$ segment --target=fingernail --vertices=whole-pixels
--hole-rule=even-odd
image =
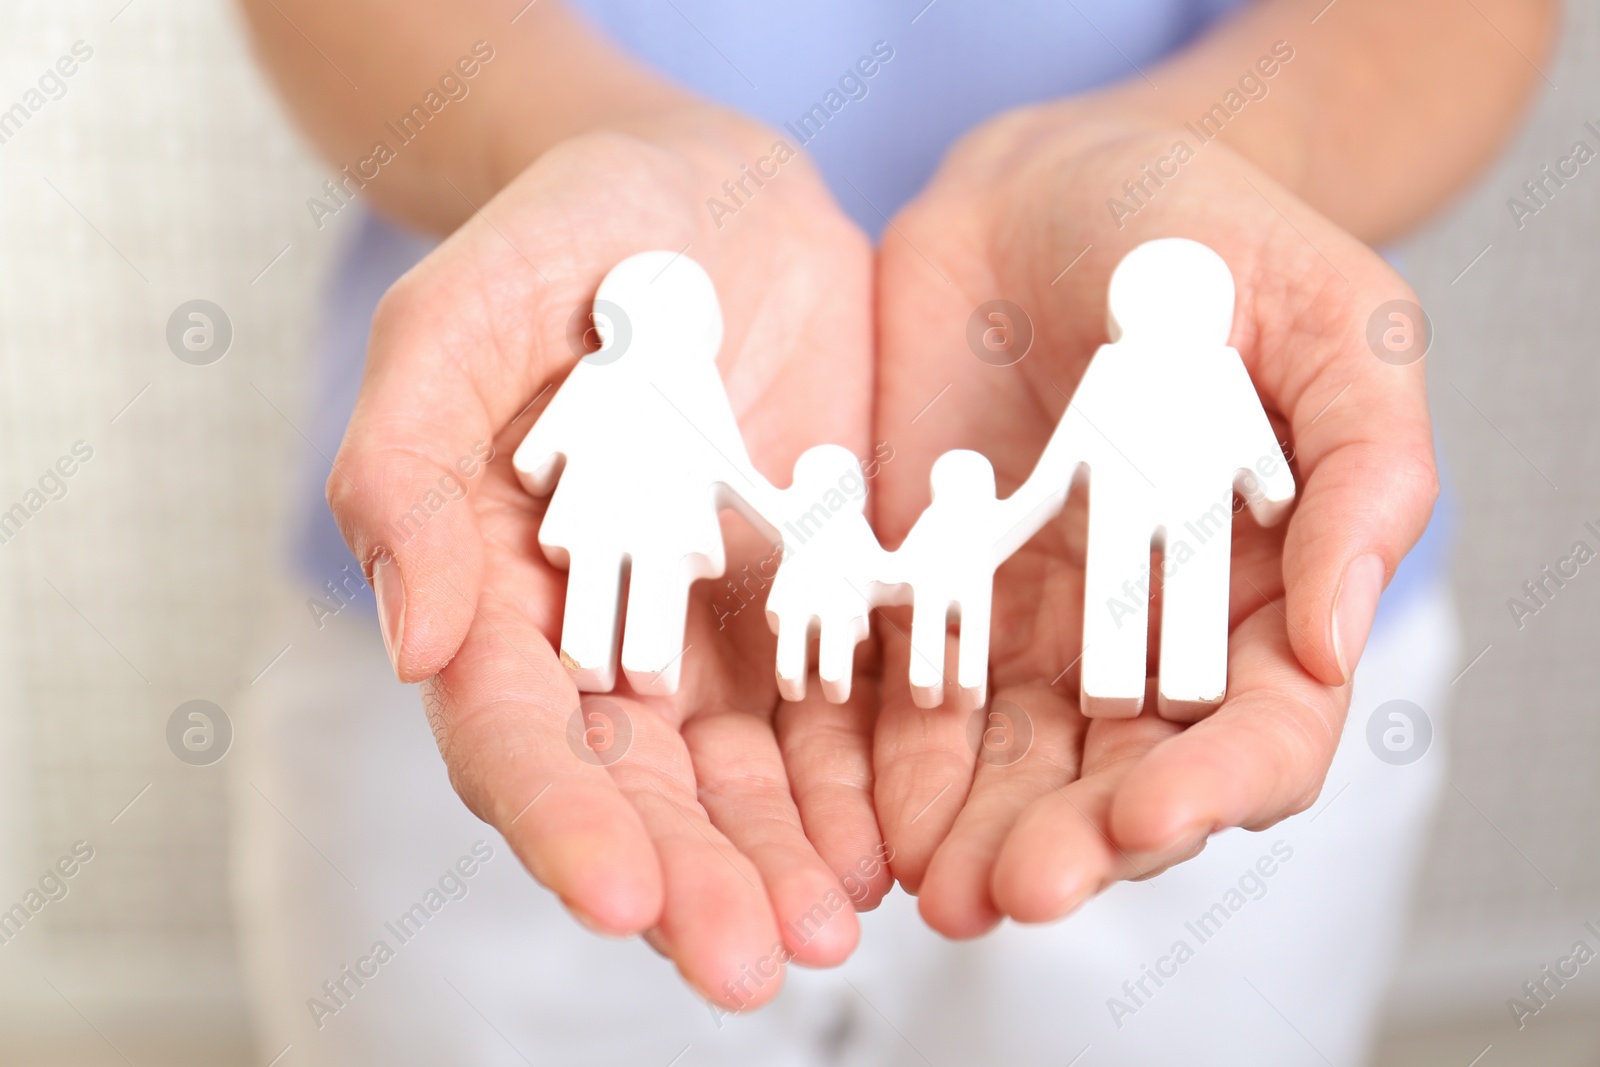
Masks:
[[[393,556],[386,553],[376,557],[373,562],[373,584],[382,635],[386,650],[398,676],[399,668],[398,657],[403,637],[404,617],[405,613],[404,588],[398,565]]]
[[[576,920],[589,931],[600,936],[611,937],[617,936],[614,932],[608,929],[586,912],[569,902],[566,907]]]
[[[1164,846],[1153,853],[1146,854],[1144,858],[1154,861],[1160,859],[1170,862],[1172,858],[1183,854],[1204,843],[1208,838],[1214,824],[1209,821],[1201,820],[1189,824],[1168,838]]]
[[[1068,878],[1058,889],[1061,893],[1057,918],[1063,918],[1076,912],[1084,903],[1098,892],[1098,886],[1091,881],[1080,876]]]
[[[1335,600],[1333,636],[1335,656],[1344,679],[1348,682],[1366,644],[1384,586],[1386,566],[1381,557],[1375,554],[1367,554],[1356,558],[1347,567]]]

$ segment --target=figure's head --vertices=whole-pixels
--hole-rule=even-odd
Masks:
[[[843,504],[829,503],[829,510],[865,511],[866,484],[859,461],[848,449],[838,445],[828,444],[809,448],[796,461],[791,492],[802,502],[835,501],[842,497]],[[837,493],[839,497],[829,497],[829,493]]]
[[[715,288],[709,276],[699,264],[678,252],[654,251],[632,255],[616,265],[603,279],[594,297],[597,313],[603,306],[607,314],[596,314],[594,319],[605,353],[615,344],[624,350],[609,359],[597,352],[591,362],[624,364],[627,353],[635,348],[652,356],[693,361],[713,362],[721,343],[723,323]]]
[[[1107,325],[1111,340],[1165,338],[1218,346],[1227,346],[1234,313],[1235,291],[1232,275],[1222,257],[1203,244],[1188,239],[1170,238],[1147,242],[1130,251],[1114,270],[1109,284]]]
[[[963,449],[944,452],[935,462],[930,471],[930,482],[933,499],[962,500],[994,499],[996,492],[994,472],[990,461],[978,452]]]

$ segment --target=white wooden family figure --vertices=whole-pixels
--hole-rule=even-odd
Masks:
[[[883,601],[887,557],[864,515],[867,483],[858,460],[849,450],[837,445],[820,445],[807,450],[796,462],[792,487],[780,494],[779,513],[772,516],[783,538],[783,556],[767,597],[766,614],[777,636],[777,677],[781,696],[795,702],[805,696],[809,639],[815,633],[818,645],[817,667],[825,698],[839,704],[849,697],[855,646],[868,635],[870,607]]]
[[[1281,520],[1294,496],[1293,478],[1239,355],[1227,345],[1234,309],[1233,279],[1221,257],[1196,242],[1166,238],[1134,248],[1112,273],[1108,301],[1109,342],[1096,353],[1033,473],[1013,495],[999,499],[990,461],[972,450],[948,451],[931,468],[932,501],[895,552],[884,551],[865,518],[866,482],[857,459],[840,445],[819,445],[799,457],[789,489],[770,486],[750,461],[715,364],[723,327],[714,287],[702,268],[679,253],[649,252],[627,258],[605,277],[595,297],[601,350],[579,361],[516,452],[514,466],[529,493],[552,496],[538,538],[549,561],[569,572],[559,652],[580,691],[614,689],[620,636],[622,669],[635,693],[663,694],[677,691],[691,584],[725,570],[719,511],[735,507],[783,551],[765,608],[777,637],[776,676],[784,699],[804,698],[813,637],[824,698],[842,703],[850,694],[853,657],[876,605],[912,604],[909,685],[918,706],[984,704],[995,569],[1062,510],[1074,480],[1087,475],[1089,504],[1081,694],[1085,715],[1134,716],[1144,707],[1152,544],[1162,551],[1158,711],[1168,719],[1193,720],[1221,702],[1226,691],[1231,527],[1236,490],[1262,525]],[[946,690],[945,637],[951,620],[960,626],[953,700]],[[629,581],[626,620],[620,620],[624,573]]]
[[[561,657],[581,691],[606,692],[615,687],[623,572],[626,565],[629,581],[626,625],[621,627],[621,665],[633,690],[647,694],[675,693],[681,666],[689,589],[694,580],[722,575],[726,564],[718,511],[775,493],[751,465],[715,364],[723,323],[712,282],[700,267],[667,251],[630,256],[607,274],[596,294],[596,304],[622,310],[625,318],[596,316],[602,349],[579,361],[515,453],[513,466],[530,494],[552,496],[538,536],[549,561],[569,571],[561,638]]]

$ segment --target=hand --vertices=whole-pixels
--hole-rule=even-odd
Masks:
[[[1261,829],[1309,806],[1320,790],[1349,706],[1349,678],[1364,645],[1383,583],[1425,527],[1437,489],[1422,367],[1384,364],[1366,346],[1366,322],[1377,305],[1412,294],[1382,260],[1218,142],[1208,144],[1136,205],[1123,188],[1190,134],[1078,117],[1057,107],[1003,116],[959,145],[934,181],[887,232],[879,268],[880,361],[876,435],[894,444],[897,458],[876,485],[878,525],[887,545],[897,544],[928,499],[927,471],[939,452],[975,448],[992,459],[1002,495],[1027,477],[1104,331],[1109,272],[1135,245],[1156,237],[1188,236],[1219,251],[1234,273],[1238,296],[1232,338],[1282,439],[1291,443],[1299,497],[1290,523],[1265,530],[1241,513],[1234,523],[1228,698],[1212,716],[1187,728],[1157,718],[1152,697],[1135,720],[1085,719],[1077,703],[1083,603],[1083,502],[1081,498],[997,572],[989,692],[1023,710],[1033,734],[1023,758],[980,761],[969,739],[969,713],[915,708],[905,684],[907,651],[903,620],[882,627],[884,693],[874,750],[878,812],[900,882],[917,894],[926,920],[946,936],[974,937],[1006,916],[1028,922],[1058,919],[1116,880],[1147,876],[1200,851],[1208,834],[1233,825]],[[1012,299],[1032,318],[1032,349],[1015,365],[999,368],[976,358],[965,337],[972,310],[994,298]],[[1138,211],[1113,218],[1112,196]]]
[[[644,934],[705,997],[737,1009],[775,996],[787,957],[818,966],[842,961],[859,936],[853,908],[874,906],[889,885],[870,797],[870,685],[848,706],[780,703],[773,675],[773,640],[759,604],[731,613],[721,582],[696,585],[681,686],[675,697],[604,696],[631,726],[631,746],[598,758],[568,737],[581,700],[555,652],[566,576],[547,563],[536,541],[545,502],[525,494],[511,470],[511,453],[579,355],[571,324],[587,310],[601,276],[630,253],[683,248],[712,274],[727,322],[720,365],[753,460],[768,478],[785,485],[799,452],[824,440],[866,450],[871,398],[870,245],[842,216],[803,157],[761,164],[780,172],[719,218],[706,203],[771,152],[777,136],[720,113],[699,110],[651,120],[648,133],[590,133],[545,153],[387,293],[375,318],[365,383],[327,488],[345,538],[372,575],[386,642],[401,681],[423,681],[425,706],[455,787],[471,809],[503,834],[531,872],[591,928],[614,935]],[[752,529],[728,520],[729,578],[772,552]],[[461,501],[457,464],[489,452],[494,453]]]

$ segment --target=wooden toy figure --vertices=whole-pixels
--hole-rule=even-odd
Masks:
[[[609,316],[595,315],[603,347],[578,362],[514,454],[514,468],[529,493],[552,496],[539,530],[539,543],[552,564],[569,570],[559,652],[580,691],[605,692],[615,687],[622,580],[625,569],[630,583],[620,662],[632,688],[642,694],[676,693],[682,660],[689,590],[694,579],[720,576],[726,564],[718,511],[728,505],[750,511],[773,490],[752,467],[714,360],[722,338],[722,316],[711,280],[696,262],[671,252],[647,252],[627,258],[605,276],[596,294],[596,307],[610,308]]]
[[[996,499],[994,472],[988,460],[976,451],[956,450],[941,454],[930,471],[932,499],[892,557],[893,575],[909,593],[912,609],[908,675],[914,702],[921,707],[935,707],[945,701],[945,659],[948,622],[955,621],[959,627],[956,680],[963,706],[978,707],[986,698],[990,619],[994,571],[1004,559],[998,543],[1015,523],[1005,502]]]
[[[993,468],[985,456],[969,450],[953,450],[940,455],[930,471],[932,499],[899,548],[891,554],[882,603],[911,603],[913,607],[909,680],[914,702],[921,708],[937,707],[945,701],[945,640],[949,621],[958,623],[957,686],[963,708],[979,707],[987,701],[987,675],[994,571],[1063,509],[1078,463],[1066,461],[1064,451],[1049,467],[1060,475],[1052,478],[1042,462],[1026,484],[1010,497],[997,499]]]
[[[1108,293],[1108,343],[1097,351],[1034,471],[1013,496],[997,499],[992,467],[978,452],[953,451],[938,458],[931,474],[933,500],[896,553],[885,553],[864,517],[866,484],[858,461],[840,446],[820,445],[801,455],[790,490],[776,491],[752,467],[715,365],[723,324],[711,280],[699,266],[676,252],[648,252],[625,259],[603,280],[595,299],[603,348],[578,363],[516,452],[514,466],[531,494],[553,494],[538,537],[550,561],[569,570],[560,655],[582,691],[608,691],[615,685],[622,574],[630,581],[620,661],[631,686],[639,693],[672,693],[677,689],[690,584],[723,573],[725,559],[718,512],[736,506],[784,550],[767,602],[768,621],[778,635],[777,679],[786,700],[805,695],[809,636],[817,633],[823,694],[834,703],[848,699],[854,649],[866,635],[873,606],[912,602],[910,685],[919,707],[944,701],[946,628],[952,618],[961,626],[956,680],[962,704],[985,701],[994,570],[1061,510],[1073,481],[1087,470],[1089,503],[1081,693],[1085,715],[1108,717],[1138,715],[1145,696],[1149,599],[1157,580],[1163,591],[1157,710],[1167,718],[1191,721],[1221,702],[1226,690],[1233,493],[1237,490],[1263,525],[1282,519],[1295,493],[1292,476],[1239,354],[1227,345],[1236,293],[1223,259],[1193,240],[1163,239],[1138,246],[1115,268]],[[1161,552],[1160,576],[1151,574],[1151,547]]]
[[[1096,352],[1040,462],[1017,497],[1041,497],[1070,484],[1080,462],[1089,470],[1088,528],[1081,684],[1082,708],[1088,716],[1121,717],[1139,714],[1145,695],[1152,544],[1161,551],[1162,620],[1157,710],[1166,718],[1189,722],[1221,702],[1226,691],[1230,555],[1234,490],[1244,496],[1258,522],[1268,526],[1285,516],[1295,491],[1293,478],[1238,352],[1228,346],[1236,295],[1231,274],[1219,255],[1193,240],[1165,239],[1142,244],[1127,255],[1113,272],[1108,293],[1108,343]]]
[[[766,516],[783,536],[783,556],[766,601],[767,620],[778,637],[776,672],[781,696],[793,702],[805,697],[809,636],[818,635],[818,670],[825,698],[836,704],[849,699],[855,646],[868,635],[871,607],[883,602],[886,556],[864,515],[867,485],[858,459],[840,445],[821,445],[805,451],[796,463],[793,486],[777,495],[780,512]]]

